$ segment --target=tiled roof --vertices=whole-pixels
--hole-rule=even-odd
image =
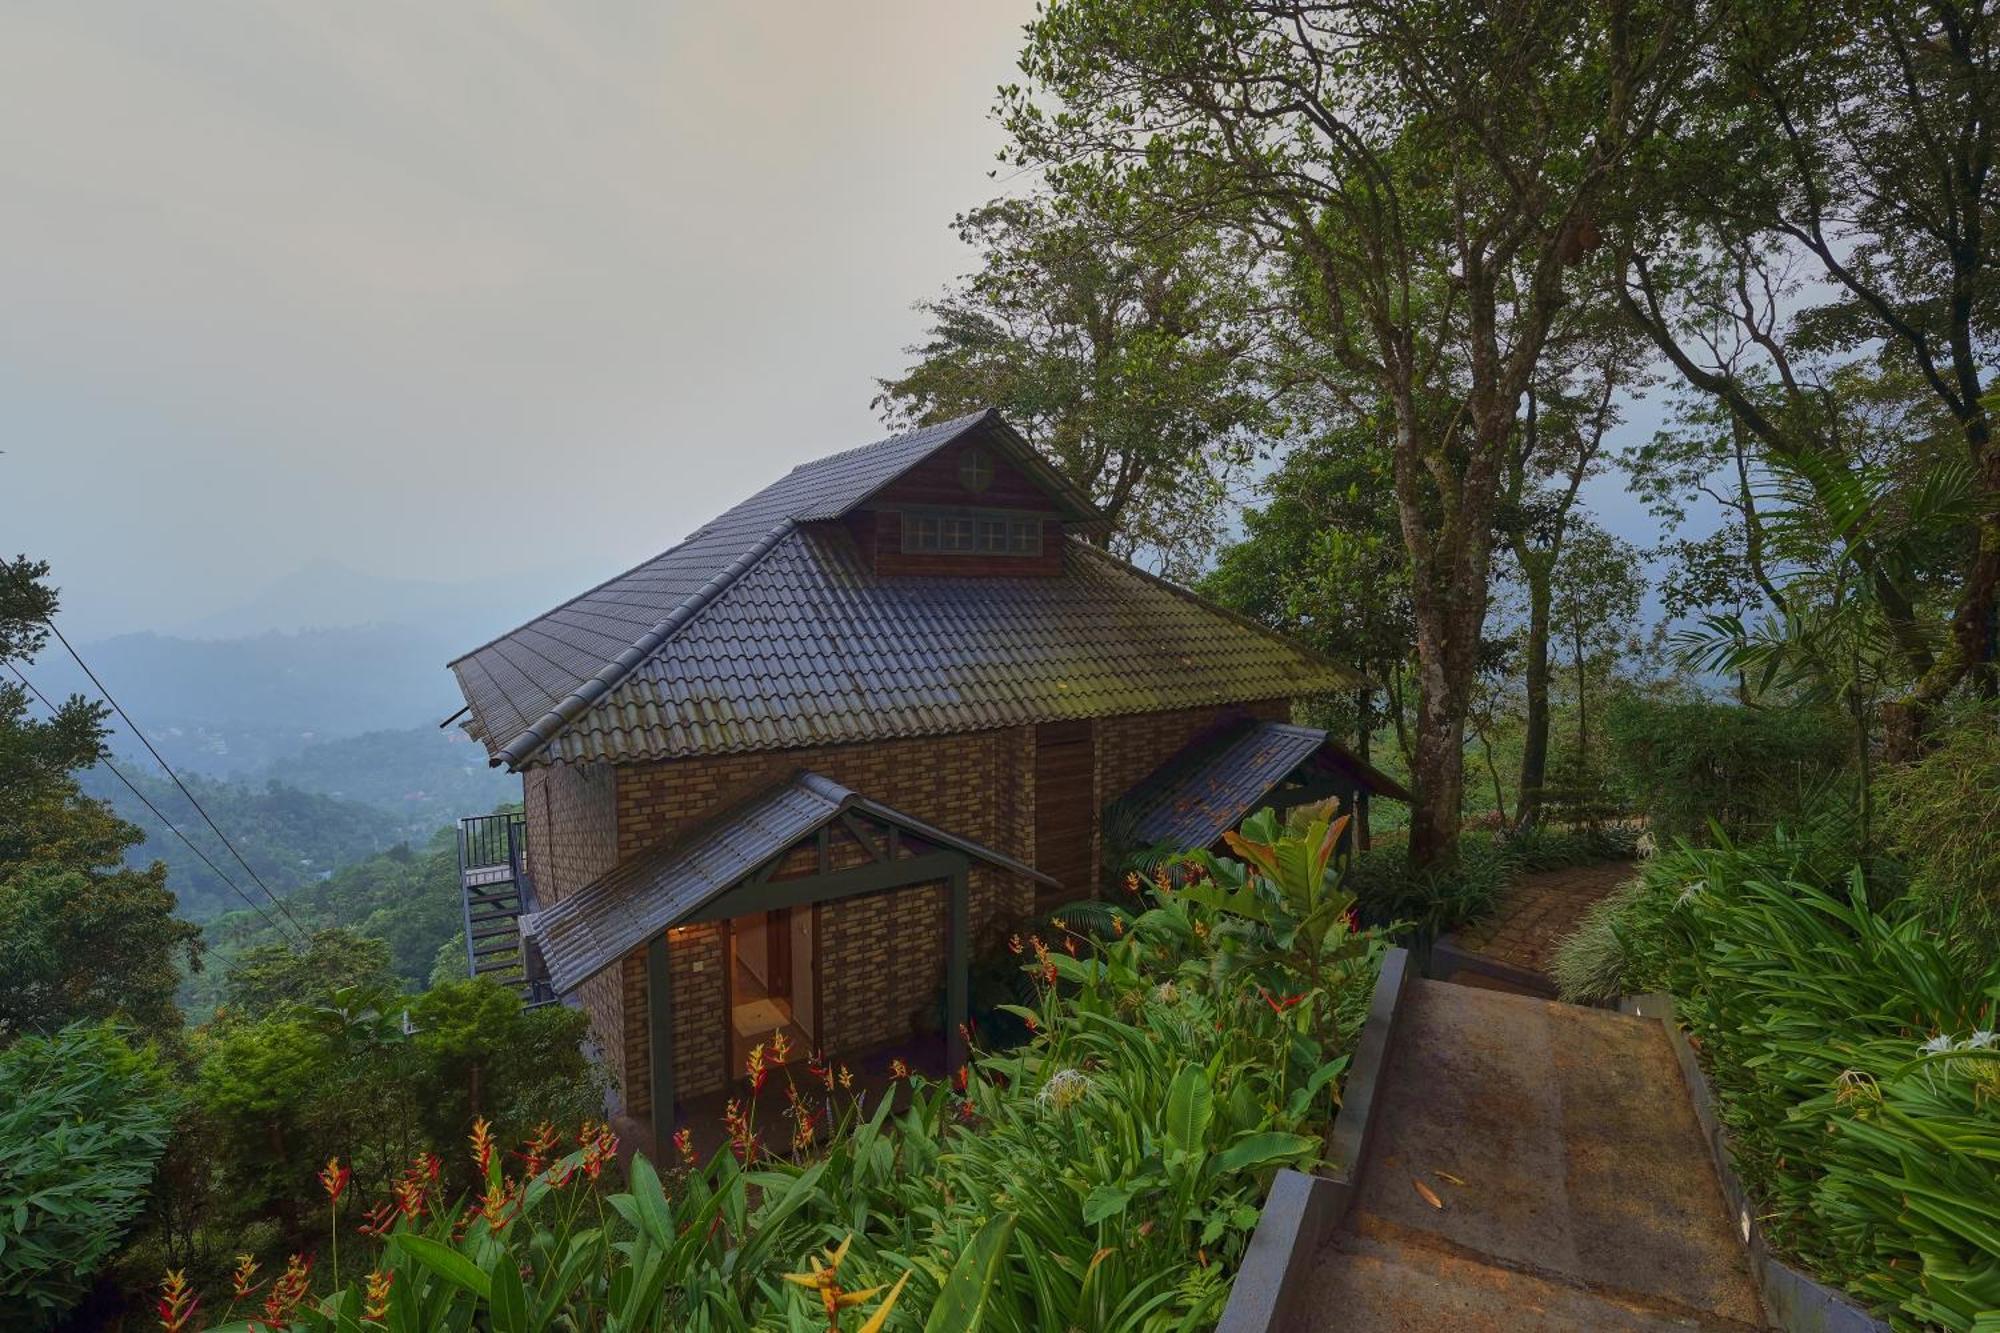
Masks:
[[[1267,800],[1274,787],[1302,764],[1320,755],[1355,777],[1372,791],[1408,800],[1407,792],[1390,778],[1367,765],[1330,739],[1325,730],[1272,722],[1246,722],[1220,734],[1196,739],[1116,802],[1131,823],[1130,838],[1140,847],[1169,846],[1185,850],[1209,847]]]
[[[1049,471],[993,414],[985,412],[804,465],[666,552],[452,663],[472,713],[470,727],[494,760],[518,767],[543,760],[639,760],[966,731],[1021,723],[1199,706],[1349,688],[1358,678],[1281,638],[1072,539],[1061,578],[874,576],[842,528],[813,522],[840,516],[935,451],[977,429],[992,432],[1022,462]],[[1096,513],[1057,477],[1057,501],[1089,520]]]
[[[928,842],[950,848],[1046,883],[1055,883],[1017,860],[903,815],[818,774],[802,771],[683,835],[642,851],[525,923],[530,939],[548,968],[550,982],[559,993],[566,993],[662,931],[694,916],[708,903],[848,810],[857,809],[914,832]]]

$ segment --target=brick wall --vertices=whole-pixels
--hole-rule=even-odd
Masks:
[[[1033,861],[1033,729],[1017,728],[949,737],[695,759],[619,767],[616,798],[618,855],[623,858],[690,827],[806,766],[902,812],[1021,859]],[[823,904],[819,910],[820,1027],[829,1052],[854,1052],[904,1037],[930,1018],[943,977],[947,902],[941,887],[917,887]],[[725,1086],[727,1027],[724,947],[719,926],[704,927],[700,951],[677,940],[670,958],[675,988],[676,1090],[682,1097],[697,1097]],[[1033,908],[1032,881],[979,864],[968,875],[970,932],[975,951]],[[642,955],[626,961],[627,976],[637,969],[637,985],[627,984],[620,1067],[627,1072],[628,1104],[639,1114],[650,1067]]]
[[[1034,728],[1024,727],[948,737],[691,759],[607,768],[550,767],[528,774],[531,868],[558,897],[616,863],[807,767],[925,822],[1034,862]],[[943,885],[925,885],[822,904],[816,910],[820,983],[818,1020],[828,1052],[848,1055],[902,1038],[935,1023],[947,952],[947,892]],[[670,939],[677,1092],[686,1099],[717,1092],[729,1082],[725,940],[719,922],[674,931]],[[1094,795],[1100,809],[1207,728],[1235,714],[1285,721],[1289,702],[1282,700],[1097,720]],[[644,951],[640,949],[583,987],[582,1000],[632,1114],[650,1116],[650,1069]],[[973,953],[993,947],[1012,923],[1033,911],[1032,882],[977,864],[967,879]],[[809,853],[785,873],[812,870]]]
[[[552,905],[612,868],[618,861],[614,770],[609,764],[539,766],[524,773],[524,807],[527,830],[529,872],[542,907]],[[589,1017],[607,1071],[614,1083],[629,1094],[631,1085],[625,1063],[626,1042],[627,984],[616,966],[584,983],[576,996]],[[643,964],[639,968],[643,1007]]]

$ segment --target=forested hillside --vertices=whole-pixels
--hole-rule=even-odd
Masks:
[[[283,893],[317,881],[336,869],[389,848],[406,836],[400,820],[375,806],[315,793],[273,781],[259,787],[183,774],[183,780],[271,891]],[[178,914],[197,923],[241,904],[241,900],[199,856],[171,833],[116,777],[99,765],[81,777],[85,794],[107,801],[119,817],[143,830],[144,841],[126,850],[125,864],[139,870],[158,860],[167,866],[167,885],[179,900]],[[256,894],[256,886],[168,778],[121,761],[119,770],[216,865],[242,888]]]

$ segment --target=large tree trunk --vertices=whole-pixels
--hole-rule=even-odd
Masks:
[[[1520,769],[1520,792],[1515,826],[1525,828],[1534,826],[1540,819],[1548,761],[1550,722],[1549,699],[1551,673],[1549,660],[1552,593],[1550,569],[1523,550],[1519,560],[1528,585],[1530,610],[1524,669],[1526,704],[1525,734]]]
[[[1420,695],[1412,767],[1413,784],[1409,853],[1412,864],[1426,865],[1448,860],[1456,855],[1462,815],[1465,773],[1464,738],[1467,712],[1463,687],[1454,688],[1444,664],[1420,648],[1422,684]]]

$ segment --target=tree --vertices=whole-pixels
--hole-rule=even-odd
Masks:
[[[1029,82],[1006,100],[1005,115],[1022,161],[1062,164],[1139,184],[1167,177],[1191,218],[1241,218],[1282,257],[1316,370],[1366,418],[1379,406],[1390,431],[1394,495],[1408,557],[1420,686],[1411,853],[1418,862],[1455,854],[1464,780],[1464,734],[1487,603],[1494,521],[1522,410],[1553,323],[1579,285],[1569,271],[1598,244],[1598,214],[1614,207],[1631,157],[1657,130],[1693,52],[1686,3],[1556,0],[1519,6],[1502,22],[1465,0],[1403,4],[1270,2],[1200,8],[1125,0],[1055,0],[1031,26],[1022,65]]]
[[[1712,58],[1690,83],[1689,104],[1698,108],[1653,178],[1658,192],[1615,231],[1619,301],[1689,385],[1712,398],[1769,463],[1808,483],[1889,636],[1908,682],[1911,730],[1967,676],[1988,696],[1999,689],[1992,628],[2000,595],[2000,447],[1994,440],[1981,362],[1990,354],[1996,249],[1994,161],[2000,102],[1993,17],[1981,0],[1830,6],[1786,0],[1726,8]],[[1957,439],[1953,458],[1972,503],[1941,635],[1927,621],[1921,592],[1872,532],[1885,497],[1856,449],[1847,394],[1862,366],[1914,386]]]
[[[1625,648],[1637,620],[1645,588],[1637,549],[1587,520],[1575,522],[1553,578],[1551,618],[1563,640],[1573,681],[1578,756],[1587,765],[1590,751],[1589,694],[1593,677],[1609,677]]]
[[[1167,571],[1186,576],[1212,550],[1227,480],[1251,457],[1254,440],[1270,420],[1269,391],[1257,380],[1259,324],[1254,317],[1254,259],[1245,245],[1213,227],[1175,225],[1139,196],[1094,190],[995,201],[957,218],[960,239],[980,251],[980,269],[922,308],[933,320],[925,341],[906,350],[919,359],[900,377],[882,380],[876,405],[902,425],[926,424],[994,406],[1073,482],[1092,495],[1112,521],[1111,548],[1124,556],[1151,551]]]
[[[1392,724],[1406,766],[1410,758],[1405,690],[1413,643],[1407,559],[1393,510],[1382,501],[1391,460],[1379,432],[1331,422],[1318,433],[1295,440],[1281,466],[1259,485],[1267,503],[1242,512],[1243,538],[1222,547],[1214,569],[1197,585],[1205,596],[1291,636],[1330,658],[1358,667],[1369,679],[1349,700],[1316,700],[1310,705],[1326,725],[1353,735],[1356,754],[1369,761],[1374,732],[1384,720]]]
[[[122,1017],[151,1033],[173,1033],[181,1024],[174,997],[182,966],[199,966],[199,931],[176,918],[162,865],[139,872],[122,867],[123,853],[143,836],[79,790],[76,773],[105,757],[104,710],[76,696],[64,701],[44,720],[28,715],[30,693],[14,673],[42,647],[57,604],[46,564],[22,558],[0,564],[0,667],[10,668],[0,685],[0,975],[9,979],[0,992],[0,1043],[24,1031],[49,1032],[78,1019]]]
[[[1550,731],[1550,650],[1556,575],[1565,558],[1566,542],[1584,481],[1602,470],[1602,456],[1608,431],[1621,419],[1615,403],[1619,390],[1634,379],[1635,346],[1629,334],[1588,312],[1561,341],[1571,344],[1549,358],[1538,384],[1531,387],[1516,448],[1509,459],[1504,497],[1497,521],[1507,541],[1529,606],[1521,645],[1524,731],[1515,822],[1524,829],[1538,822],[1547,777]]]

